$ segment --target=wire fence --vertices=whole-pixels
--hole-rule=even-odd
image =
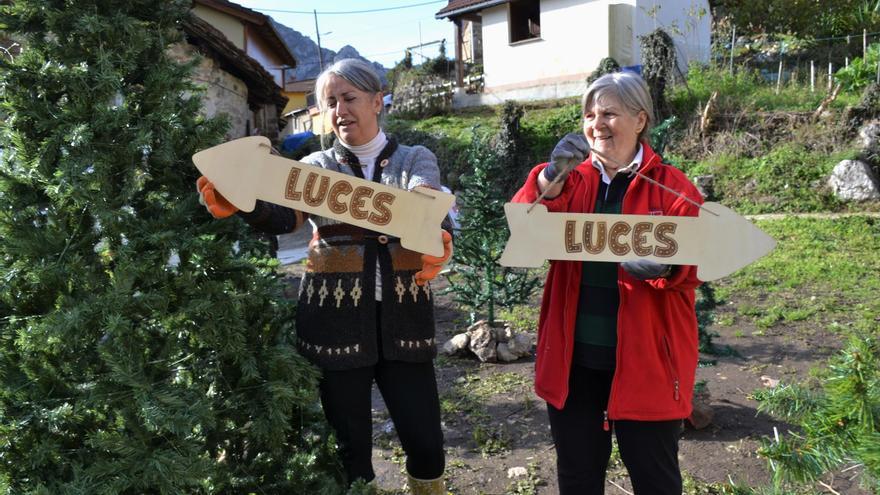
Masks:
[[[857,58],[865,59],[871,45],[880,42],[880,32],[864,32],[841,36],[805,39],[787,37],[773,40],[762,37],[737,36],[735,29],[717,33],[713,44],[712,59],[716,67],[725,68],[732,74],[738,71],[756,71],[766,82],[777,86],[794,85],[809,87],[810,91],[831,91],[835,85],[835,74],[841,69],[848,67]],[[880,61],[876,61],[876,80],[880,83]]]

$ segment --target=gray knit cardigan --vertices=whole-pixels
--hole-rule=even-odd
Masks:
[[[376,364],[379,355],[377,345],[381,343],[384,359],[414,362],[430,361],[436,354],[432,291],[429,283],[421,287],[415,284],[414,274],[421,269],[421,254],[401,247],[398,239],[321,217],[311,216],[315,231],[309,246],[307,269],[300,286],[296,319],[299,351],[308,359],[320,367],[333,370],[349,369]],[[398,145],[389,137],[389,143],[377,159],[375,174],[383,184],[404,189],[422,186],[440,189],[439,171],[434,153],[423,147]],[[241,216],[256,228],[272,234],[286,233],[304,225],[305,214],[281,206],[258,201],[257,209]],[[334,148],[314,153],[301,160],[305,163],[354,176],[358,158],[337,144]],[[377,258],[381,275],[381,317],[377,318],[376,288]]]

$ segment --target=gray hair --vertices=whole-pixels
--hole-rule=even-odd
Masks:
[[[640,133],[638,139],[642,141],[648,140],[650,130],[655,120],[652,100],[648,86],[644,79],[637,74],[630,72],[618,72],[606,74],[600,77],[591,84],[582,98],[582,115],[585,115],[588,109],[592,108],[595,102],[611,98],[618,102],[633,115],[637,115],[640,111],[644,111],[647,116],[646,124]]]
[[[319,107],[324,108],[323,94],[330,75],[332,74],[342,78],[351,84],[356,88],[367,93],[374,94],[382,92],[382,85],[380,79],[369,63],[359,59],[344,59],[336,62],[322,72],[316,80],[315,89],[316,97],[319,103]]]

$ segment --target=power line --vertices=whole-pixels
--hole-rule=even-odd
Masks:
[[[411,8],[440,3],[446,3],[446,0],[435,0],[416,4],[405,5],[394,7],[381,8],[356,11],[331,11],[317,12],[317,14],[324,15],[336,15],[359,14],[397,10]],[[316,12],[275,9],[269,9],[250,7],[252,9],[257,11],[283,13],[304,14],[313,14]]]

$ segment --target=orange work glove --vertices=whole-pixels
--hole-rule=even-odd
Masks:
[[[444,248],[444,253],[441,257],[437,257],[424,254],[421,257],[423,265],[422,270],[415,274],[415,280],[417,285],[422,286],[427,282],[434,279],[441,270],[444,263],[451,257],[453,248],[452,243],[452,238],[449,232],[442,230],[442,236]]]
[[[216,190],[213,183],[205,176],[201,176],[197,181],[197,187],[200,197],[199,202],[206,207],[212,216],[217,219],[221,219],[226,218],[236,213],[239,209],[233,205]]]

